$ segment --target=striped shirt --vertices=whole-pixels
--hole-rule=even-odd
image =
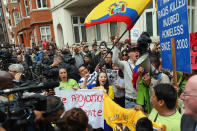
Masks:
[[[89,89],[93,89],[91,88],[96,87],[96,81],[98,73],[95,71],[91,74],[90,75],[90,76],[87,81],[87,88]],[[83,87],[83,83],[85,79],[83,76],[78,82],[78,83],[81,89]]]

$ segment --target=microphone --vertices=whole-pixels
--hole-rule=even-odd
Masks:
[[[39,91],[41,90],[52,89],[59,86],[59,82],[49,82],[45,83],[41,83],[37,85],[33,85],[21,87],[19,86],[15,88],[10,89],[0,90],[0,94],[10,94],[18,92],[22,92],[26,91],[31,92]]]

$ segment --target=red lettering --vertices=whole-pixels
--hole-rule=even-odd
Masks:
[[[103,110],[98,110],[97,115],[98,116],[102,116],[102,113],[101,115],[102,111]]]
[[[96,118],[96,113],[95,115],[96,111],[95,109],[93,110],[92,110],[94,118],[95,116]]]
[[[70,97],[72,98],[72,102],[75,101],[76,103],[76,97],[77,96],[73,95]]]
[[[93,110],[83,110],[86,112],[87,116],[99,117],[102,116],[102,110],[98,110],[98,111],[95,109],[91,109]]]
[[[90,95],[87,95],[85,98],[86,102],[92,102],[92,99]],[[89,98],[89,99],[88,100],[88,98]]]
[[[64,103],[66,103],[67,99],[68,98],[62,98],[61,102],[62,101]]]
[[[84,96],[80,94],[78,95],[79,97],[79,102],[82,102],[84,100]]]

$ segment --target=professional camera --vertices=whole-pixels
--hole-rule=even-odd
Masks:
[[[34,121],[35,117],[34,110],[41,111],[46,111],[47,109],[47,100],[46,96],[36,94],[29,96],[23,96],[23,92],[33,92],[42,90],[46,89],[50,89],[59,86],[59,83],[57,82],[52,82],[48,83],[41,83],[38,85],[33,85],[16,87],[11,89],[2,90],[1,89],[0,94],[6,95],[11,94],[15,94],[16,96],[14,100],[12,101],[8,101],[0,103],[0,123],[2,127],[9,131],[13,130],[17,131],[20,130],[25,130],[29,127],[33,127],[34,125]]]
[[[32,96],[27,98],[18,98],[15,100],[3,103],[0,103],[0,122],[3,127],[7,130],[15,130],[15,131],[19,130],[24,129],[28,126],[33,126],[32,123],[34,121],[35,117],[34,110],[43,111],[45,111],[47,106],[47,100],[45,96],[37,95]],[[10,126],[11,125],[13,126]]]

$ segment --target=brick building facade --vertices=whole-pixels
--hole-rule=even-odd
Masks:
[[[55,42],[53,25],[52,16],[50,9],[50,0],[1,0],[8,2],[7,9],[10,16],[10,23],[11,27],[8,26],[8,31],[10,27],[11,29],[12,27],[12,34],[11,32],[12,37],[14,40],[14,44],[19,45],[23,44],[25,47],[29,47],[31,43],[36,43],[34,44],[38,45],[45,39],[50,42]]]
[[[30,46],[30,41],[34,42],[34,43],[38,44],[45,39],[50,42],[54,42],[54,32],[52,22],[52,17],[50,9],[50,0],[18,0],[18,7],[20,8],[20,12],[21,20],[17,25],[17,31],[18,35],[19,43],[24,43],[26,47]]]

